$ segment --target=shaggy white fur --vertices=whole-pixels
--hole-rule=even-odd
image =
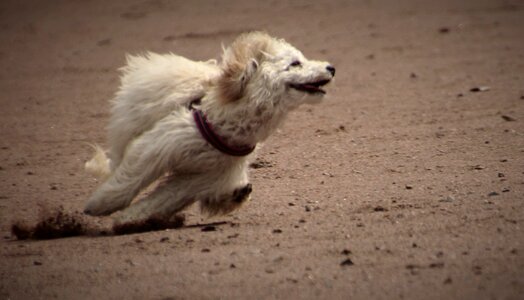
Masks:
[[[97,146],[94,158],[86,163],[86,170],[102,179],[102,183],[89,199],[84,212],[91,215],[107,215],[123,209],[117,220],[121,222],[139,220],[153,216],[168,218],[196,201],[200,202],[202,210],[210,215],[230,213],[248,199],[251,192],[251,185],[248,180],[248,162],[251,155],[238,157],[225,154],[216,149],[203,138],[196,125],[190,109],[190,102],[199,103],[195,106],[205,113],[215,132],[229,145],[254,145],[265,140],[282,121],[288,112],[304,103],[317,103],[325,93],[321,88],[333,78],[335,69],[326,62],[307,60],[302,53],[283,40],[274,38],[262,32],[251,32],[240,36],[224,51],[220,65],[216,61],[196,62],[173,54],[163,55],[149,53],[144,56],[128,56],[123,72],[121,87],[112,103],[111,117],[109,125],[109,155]],[[131,205],[132,200],[144,189],[161,178],[161,182],[153,192]]]

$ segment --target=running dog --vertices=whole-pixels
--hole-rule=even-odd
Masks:
[[[134,221],[155,217],[169,218],[198,200],[202,211],[211,215],[230,213],[249,199],[252,188],[248,178],[248,164],[258,143],[264,141],[279,126],[290,111],[305,103],[318,103],[326,93],[323,88],[335,76],[335,68],[327,62],[309,60],[298,50],[282,39],[277,39],[262,32],[251,32],[240,35],[229,47],[224,49],[220,64],[213,60],[204,62],[190,60],[174,54],[162,55],[151,53],[141,56],[127,56],[127,66],[122,68],[121,86],[112,103],[110,122],[108,128],[109,148],[107,152],[97,146],[94,157],[86,163],[86,170],[103,181],[88,200],[84,212],[90,215],[108,215],[120,210],[119,222]],[[154,190],[138,201],[132,202],[142,191],[154,182],[160,182]]]

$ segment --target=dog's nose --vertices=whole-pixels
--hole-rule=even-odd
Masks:
[[[328,72],[330,72],[333,77],[335,74],[336,69],[332,66],[330,65],[329,64],[326,68]]]

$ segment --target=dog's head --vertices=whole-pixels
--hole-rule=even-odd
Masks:
[[[242,35],[235,40],[232,45],[224,50],[222,62],[222,75],[217,82],[222,101],[226,103],[251,99],[258,101],[273,101],[275,105],[281,105],[287,108],[293,108],[303,103],[316,103],[326,94],[322,87],[332,80],[335,74],[335,68],[326,62],[307,60],[301,52],[283,40],[276,39],[262,32],[253,32]]]

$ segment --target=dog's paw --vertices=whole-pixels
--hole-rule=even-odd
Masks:
[[[116,211],[121,209],[126,206],[126,202],[121,200],[117,198],[113,198],[105,197],[103,198],[99,197],[98,193],[95,193],[88,201],[85,207],[83,212],[88,215],[95,216],[102,216],[109,215]]]
[[[239,208],[245,202],[250,199],[250,195],[252,191],[252,184],[247,184],[244,186],[236,189],[229,193],[223,195],[219,197],[215,197],[205,198],[200,200],[200,204],[202,212],[206,212],[210,216],[227,214]]]
[[[109,209],[94,205],[93,204],[89,202],[84,209],[83,213],[88,215],[95,216],[102,216],[111,214],[114,210]]]
[[[248,184],[241,188],[235,190],[233,193],[232,201],[237,203],[241,203],[245,201],[251,193],[252,191],[252,184],[248,183]]]

